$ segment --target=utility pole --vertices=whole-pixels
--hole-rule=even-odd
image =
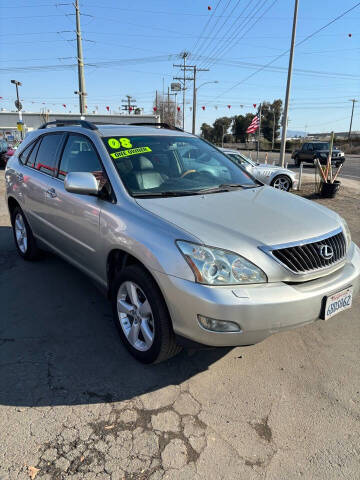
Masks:
[[[182,82],[183,82],[183,99],[182,126],[184,130],[185,124],[185,112],[186,82],[188,80],[190,81],[194,79],[192,78],[186,78],[186,72],[189,68],[190,67],[192,68],[193,66],[187,66],[186,63],[186,59],[188,55],[188,52],[184,51],[181,55],[183,59],[183,64],[173,64],[173,67],[178,67],[179,69],[180,67],[183,72],[183,77],[173,77],[174,80],[178,80]]]
[[[185,99],[186,81],[193,81],[193,98],[192,133],[195,134],[196,116],[197,89],[196,84],[196,77],[198,72],[209,71],[209,69],[201,69],[194,65],[186,65],[186,61],[187,52],[182,53],[184,60],[184,65],[174,65],[172,66],[181,68],[184,73],[183,77],[173,77],[174,80],[180,80],[183,84],[183,113],[182,111],[183,119],[183,130],[185,125]],[[186,71],[192,71],[193,75],[192,77],[186,77]],[[208,83],[216,83],[214,82],[205,82]]]
[[[74,93],[79,95],[79,99],[80,115],[84,116],[86,112],[85,103],[86,92],[85,89],[84,64],[83,57],[82,42],[80,22],[80,17],[79,0],[75,0],[74,4],[76,12],[76,24],[77,46],[78,72],[79,90],[74,92]]]
[[[295,0],[294,14],[293,19],[292,35],[290,53],[288,71],[286,93],[284,111],[282,121],[282,133],[280,153],[280,163],[282,167],[284,167],[285,159],[286,137],[287,135],[288,111],[290,94],[292,74],[293,60],[294,51],[296,34],[297,18],[298,12],[298,0]]]
[[[355,103],[359,101],[355,99],[351,99],[350,101],[352,102],[352,110],[350,124],[348,138],[350,150],[351,152],[351,134],[353,118],[354,110]]]
[[[11,80],[11,83],[15,85],[16,87],[16,94],[17,100],[15,101],[15,105],[18,111],[19,119],[18,124],[18,128],[21,128],[20,132],[21,140],[23,140],[23,129],[22,114],[21,109],[22,111],[22,105],[19,98],[19,92],[18,87],[23,85],[22,84],[20,81],[15,80]]]
[[[138,106],[130,102],[136,102],[136,99],[135,99],[129,95],[126,95],[126,99],[122,99],[121,101],[126,103],[122,104],[123,110],[128,112],[130,116],[132,110],[133,110]]]
[[[196,81],[197,67],[195,66],[194,65],[193,78],[193,102],[192,129],[192,134],[195,135],[195,132],[196,116],[197,101],[196,94],[197,96]]]
[[[262,108],[262,103],[260,103],[259,108],[259,125],[258,136],[257,153],[257,161],[259,157],[260,140],[261,130],[261,126]]]

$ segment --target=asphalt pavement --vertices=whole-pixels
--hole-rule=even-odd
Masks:
[[[346,155],[346,160],[340,172],[339,177],[348,178],[356,180],[360,180],[360,155]],[[278,164],[279,160],[279,152],[259,152],[259,159],[257,160],[257,156],[256,152],[251,152],[251,157],[254,161],[259,161],[261,163],[265,163],[266,159],[266,153],[268,158],[268,163],[273,163]],[[294,161],[291,158],[291,154],[287,153],[285,156],[285,162],[288,163],[288,168],[294,171],[299,171],[299,168],[295,167]],[[310,164],[304,163],[304,170],[306,173],[310,173],[314,170],[314,166]],[[243,155],[250,156],[250,151],[242,151]]]
[[[25,262],[16,254],[4,199],[4,177],[0,171],[0,476],[4,480],[121,480],[290,480],[299,478],[323,480],[359,480],[360,436],[360,348],[359,298],[355,299],[353,308],[334,318],[273,336],[254,346],[229,349],[185,350],[176,357],[160,365],[146,366],[137,363],[122,346],[112,321],[110,305],[88,278],[57,257],[47,254],[38,262]],[[336,210],[347,219],[355,241],[360,242],[359,210],[360,195],[345,187],[335,199],[319,201]]]

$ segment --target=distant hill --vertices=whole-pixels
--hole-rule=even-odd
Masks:
[[[296,137],[294,136],[301,137],[305,137],[307,133],[303,131],[289,130],[287,130],[287,137]]]

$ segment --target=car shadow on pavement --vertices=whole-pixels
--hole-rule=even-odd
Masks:
[[[46,253],[38,262],[26,262],[19,257],[15,248],[10,227],[0,227],[0,404],[22,406],[74,405],[125,400],[172,384],[177,385],[204,370],[225,355],[230,349],[183,350],[178,356],[158,365],[143,365],[134,360],[122,346],[112,319],[111,307],[108,301],[85,275],[55,256]]]

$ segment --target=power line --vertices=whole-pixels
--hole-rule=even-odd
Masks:
[[[223,0],[219,0],[215,8],[214,12],[209,18],[202,30],[194,46],[191,51],[194,52],[195,52],[196,49],[200,40],[205,33],[209,24],[210,24],[214,16],[214,15],[222,1]]]
[[[262,13],[258,18],[252,17],[254,18],[247,21],[248,22],[243,22],[242,26],[241,26],[239,31],[234,34],[228,41],[223,43],[223,45],[216,48],[213,55],[217,55],[218,57],[226,52],[232,48],[244,38],[250,30],[254,28],[254,27],[266,14],[275,4],[279,0],[274,0]],[[257,10],[254,14],[258,13],[265,4],[265,1]],[[253,23],[249,26],[245,32],[241,31],[248,26],[252,19]]]
[[[286,50],[265,65],[258,69],[254,72],[242,80],[238,82],[221,94],[215,98],[219,98],[225,94],[243,83],[248,80],[267,67],[271,65],[284,56],[289,53],[289,49]],[[304,39],[296,43],[295,47],[297,47],[304,43],[335,22],[349,13],[360,5],[360,1],[358,3],[335,18],[323,26],[304,38]]]

